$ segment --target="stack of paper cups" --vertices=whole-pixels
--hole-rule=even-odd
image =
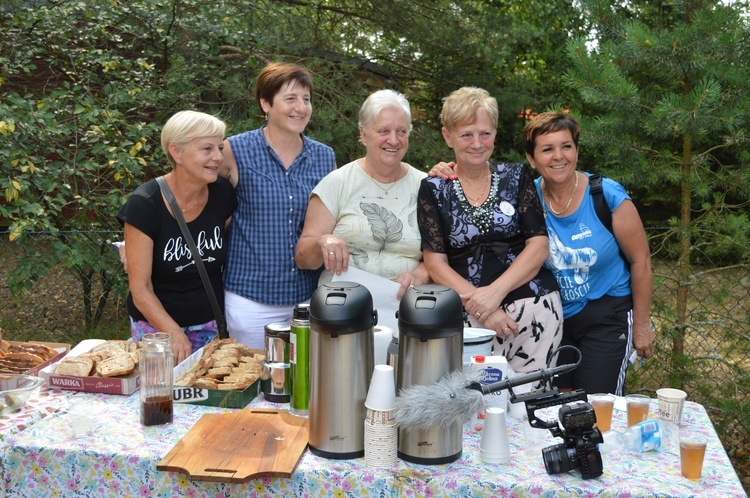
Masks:
[[[367,412],[364,424],[364,440],[365,462],[368,467],[383,468],[391,468],[397,464],[397,449],[398,445],[397,436],[398,432],[395,422],[394,406],[395,402],[395,384],[393,367],[386,365],[376,365],[372,377],[365,404]]]
[[[491,407],[486,409],[486,415],[480,443],[480,460],[485,463],[497,464],[498,463],[507,463],[510,458],[510,452],[507,427],[506,422],[506,413],[504,409],[495,407]]]

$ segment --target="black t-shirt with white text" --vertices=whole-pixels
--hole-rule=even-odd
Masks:
[[[179,225],[168,210],[156,181],[152,180],[137,188],[117,214],[120,223],[128,223],[148,236],[154,241],[151,278],[154,292],[169,315],[182,327],[207,323],[215,318],[207,295],[189,248],[184,241]],[[222,278],[228,244],[225,224],[236,208],[237,200],[231,183],[222,177],[208,186],[209,192],[207,204],[196,219],[186,224],[200,252],[220,308],[224,310],[224,296]],[[127,307],[130,317],[136,321],[147,320],[136,307],[129,292],[127,299]]]

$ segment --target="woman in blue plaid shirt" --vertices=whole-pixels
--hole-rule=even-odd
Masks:
[[[310,193],[320,180],[335,168],[334,152],[330,147],[306,137],[303,133],[311,117],[313,86],[309,70],[295,64],[271,63],[262,70],[255,85],[256,101],[267,119],[266,126],[231,137],[225,142],[223,173],[234,185],[239,204],[230,227],[229,247],[224,278],[226,319],[230,336],[251,347],[263,348],[264,326],[270,322],[291,320],[294,305],[309,300],[317,284],[319,270],[301,270],[294,261],[295,247],[300,236]]]

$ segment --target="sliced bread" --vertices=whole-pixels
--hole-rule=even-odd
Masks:
[[[96,374],[102,377],[111,377],[127,375],[133,372],[135,368],[135,363],[130,355],[123,351],[118,354],[116,354],[103,359],[96,363]]]
[[[55,373],[61,375],[84,377],[90,376],[94,367],[94,361],[92,358],[82,357],[74,357],[70,358],[67,358],[60,362],[56,368]]]

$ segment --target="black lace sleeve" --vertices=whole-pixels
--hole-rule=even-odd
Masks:
[[[440,209],[435,194],[436,184],[442,180],[428,177],[422,180],[418,194],[417,213],[417,219],[422,241],[421,248],[437,253],[446,253],[445,236],[441,222]]]
[[[518,204],[518,210],[520,215],[521,227],[526,238],[530,238],[536,236],[546,236],[547,233],[542,206],[532,177],[527,167],[523,165],[519,183]]]

